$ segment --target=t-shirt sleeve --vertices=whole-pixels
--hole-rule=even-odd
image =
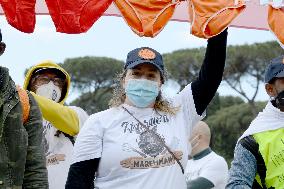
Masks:
[[[205,167],[201,172],[199,176],[202,177],[203,177],[209,180],[216,186],[220,185],[222,183],[226,183],[228,178],[228,166],[226,162],[222,157],[219,157],[214,160],[216,161],[212,161],[206,165],[206,169]]]
[[[181,110],[184,116],[184,118],[187,123],[188,129],[191,130],[197,123],[197,122],[201,120],[205,117],[206,113],[204,112],[201,116],[199,115],[198,114],[196,110],[194,101],[191,88],[191,84],[189,84],[181,91],[174,97],[173,102],[175,107],[180,107]]]
[[[89,116],[82,108],[74,106],[68,106],[75,111],[77,113],[79,121],[79,128],[80,130],[83,126],[85,122],[88,118]]]
[[[76,141],[74,145],[73,156],[72,163],[74,163],[101,157],[102,151],[103,130],[103,125],[100,124],[98,116],[95,114],[91,116],[90,116],[84,124],[83,128],[80,131],[77,137]]]
[[[210,189],[214,187],[214,185],[211,181],[207,179],[202,177],[199,177],[195,179],[187,182],[187,188],[190,189]]]

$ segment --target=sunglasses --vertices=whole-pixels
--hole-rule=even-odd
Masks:
[[[34,78],[37,83],[44,84],[48,84],[51,80],[54,84],[55,85],[61,87],[65,84],[65,80],[61,78],[57,77],[51,78],[47,76],[38,76]]]

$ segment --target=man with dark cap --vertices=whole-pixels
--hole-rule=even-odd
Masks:
[[[0,66],[0,144],[0,189],[23,189],[21,188],[29,189],[33,188],[40,189],[48,189],[47,172],[45,164],[45,159],[42,142],[42,133],[43,131],[41,114],[36,102],[30,94],[23,90],[15,86],[15,84],[9,75],[8,69]],[[6,45],[2,41],[2,35],[0,31],[0,56],[4,53]]]
[[[235,149],[234,159],[229,172],[229,181],[226,188],[242,189],[251,188],[267,188],[284,189],[284,149],[283,151],[284,143],[284,56],[280,56],[272,60],[266,69],[265,78],[265,88],[267,93],[271,99],[266,106],[251,123],[249,127],[239,139]]]

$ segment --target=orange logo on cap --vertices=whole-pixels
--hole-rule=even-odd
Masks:
[[[144,59],[150,59],[150,60],[155,58],[156,56],[156,55],[152,50],[148,49],[141,49],[138,54],[138,56]]]

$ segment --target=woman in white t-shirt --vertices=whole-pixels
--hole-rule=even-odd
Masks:
[[[150,189],[154,188],[161,189],[186,188],[185,178],[183,174],[189,152],[188,139],[193,126],[203,117],[203,113],[214,95],[221,81],[225,63],[227,35],[227,29],[218,35],[208,40],[206,55],[198,78],[186,87],[171,100],[164,99],[161,95],[161,86],[165,81],[165,71],[162,56],[156,51],[148,47],[137,48],[129,52],[126,61],[123,72],[120,76],[120,81],[112,99],[110,109],[91,115],[80,132],[75,144],[73,162],[70,168],[66,185],[66,189],[87,189],[95,187],[101,189],[122,189],[129,188],[134,189],[139,188]],[[94,184],[95,174],[96,179]]]

